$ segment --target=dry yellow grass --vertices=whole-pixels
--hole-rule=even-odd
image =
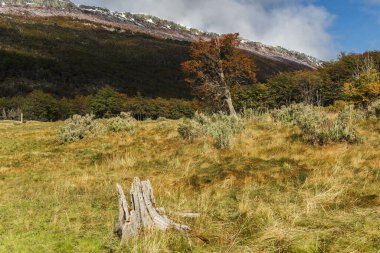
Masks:
[[[12,122],[0,122],[0,252],[294,252],[344,252],[349,253],[380,252],[380,121],[373,120],[361,123],[358,127],[361,133],[366,139],[363,143],[355,145],[339,144],[324,146],[311,146],[292,139],[295,129],[284,127],[266,121],[250,122],[244,132],[236,137],[235,144],[230,150],[215,150],[210,142],[201,140],[189,144],[177,135],[178,121],[138,122],[135,134],[105,134],[70,144],[59,145],[56,139],[56,132],[61,123],[36,123],[16,124]],[[121,249],[118,239],[113,237],[112,230],[117,211],[116,183],[122,183],[127,189],[135,176],[151,180],[159,206],[164,206],[169,213],[184,210],[201,212],[199,220],[174,218],[193,227],[192,233],[186,236],[173,231],[164,234],[159,232],[149,233]]]

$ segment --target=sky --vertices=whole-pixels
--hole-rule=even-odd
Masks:
[[[352,52],[359,53],[370,50],[380,50],[380,0],[73,0],[77,4],[83,4],[103,7],[116,11],[129,11],[127,12],[149,14],[177,22],[186,26],[217,33],[230,33],[239,32],[241,36],[253,41],[258,41],[268,45],[279,46],[309,54],[323,60],[335,59],[342,52]]]

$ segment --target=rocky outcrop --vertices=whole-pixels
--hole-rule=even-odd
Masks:
[[[67,16],[99,23],[104,25],[106,29],[118,30],[123,29],[147,34],[158,38],[192,42],[201,38],[206,39],[212,36],[218,36],[218,34],[202,31],[197,29],[189,28],[171,21],[158,18],[150,15],[134,14],[127,12],[123,12],[111,11],[104,8],[82,5],[76,6],[68,0],[0,0],[2,4],[2,8],[0,8],[0,13],[8,13],[16,15],[47,16]],[[270,60],[289,64],[293,64],[307,68],[318,68],[322,62],[315,58],[302,53],[279,47],[268,46],[258,42],[254,42],[242,39],[241,48],[255,55],[266,58]]]
[[[46,7],[61,8],[65,8],[69,6],[74,6],[74,4],[68,0],[0,0],[1,6],[20,6],[39,7]]]

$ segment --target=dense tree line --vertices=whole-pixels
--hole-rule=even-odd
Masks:
[[[232,115],[236,115],[235,105],[239,111],[250,108],[258,109],[285,106],[296,103],[323,106],[328,106],[337,103],[341,104],[346,103],[354,104],[366,107],[373,101],[380,98],[380,52],[368,52],[364,54],[342,54],[337,61],[327,63],[315,70],[304,70],[293,72],[281,72],[273,76],[265,83],[256,83],[256,63],[238,48],[240,44],[239,34],[226,34],[206,41],[200,40],[192,43],[190,53],[191,59],[181,64],[185,74],[187,83],[191,87],[194,94],[204,102],[210,109],[227,111]],[[230,95],[234,93],[234,100]]]
[[[83,115],[92,113],[99,118],[104,118],[113,116],[123,112],[130,112],[132,116],[139,120],[144,120],[149,118],[156,119],[160,117],[164,117],[170,119],[178,119],[184,117],[192,117],[195,111],[194,103],[190,101],[178,99],[173,99],[130,97],[122,93],[117,92],[113,88],[106,86],[93,95],[89,96],[78,96],[72,99],[64,98],[57,98],[52,95],[39,90],[33,91],[26,96],[8,97],[0,98],[1,119],[19,119],[21,112],[26,120],[51,121],[64,120],[75,114]]]
[[[234,86],[231,91],[235,108],[239,111],[251,108],[257,109],[276,108],[294,103],[302,103],[326,106],[337,105],[341,106],[348,103],[365,106],[374,100],[380,98],[380,52],[369,52],[364,54],[342,54],[337,61],[325,63],[320,69],[314,70],[280,73],[271,77],[266,83],[257,83]],[[196,110],[209,110],[212,105],[206,101],[195,102],[186,100],[178,99],[148,98],[139,96],[132,97],[116,91],[108,85],[98,90],[95,94],[87,96],[77,96],[73,98],[61,98],[49,93],[39,90],[31,91],[27,96],[0,97],[0,118],[18,119],[22,111],[25,119],[31,120],[50,121],[63,120],[75,114],[85,115],[92,112],[98,117],[108,117],[118,114],[123,111],[130,112],[136,119],[143,120],[149,118],[155,119],[162,117],[173,119],[192,116]]]
[[[376,99],[380,98],[380,52],[369,52],[362,54],[343,54],[335,61],[325,63],[317,70],[312,70],[293,72],[284,72],[276,75],[269,79],[267,83],[259,83],[237,87],[234,92],[234,101],[238,110],[242,110],[245,108],[273,108],[294,103],[301,103],[325,106],[333,105],[338,102],[351,103],[363,106]]]

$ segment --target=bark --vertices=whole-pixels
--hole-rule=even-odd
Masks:
[[[140,231],[157,229],[165,231],[171,228],[181,231],[189,231],[190,229],[188,226],[177,223],[171,220],[165,215],[160,213],[160,209],[156,208],[156,206],[152,187],[150,181],[140,181],[140,179],[136,177],[133,182],[130,193],[132,206],[129,208],[127,200],[121,186],[117,184],[117,189],[119,201],[119,211],[117,223],[113,232],[121,238],[122,244],[133,238],[137,238]]]
[[[2,111],[3,115],[3,119],[6,120],[7,118],[7,114],[5,109],[4,107]]]
[[[231,116],[236,117],[237,117],[237,114],[235,108],[234,108],[231,96],[231,94],[228,90],[226,93],[225,100],[225,102],[227,105]]]

